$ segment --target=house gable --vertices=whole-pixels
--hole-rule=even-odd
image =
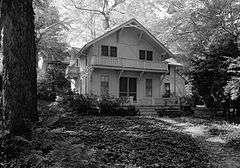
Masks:
[[[101,36],[95,39],[88,43],[81,49],[80,54],[80,55],[84,55],[88,54],[89,47],[93,47],[93,51],[94,50],[92,54],[96,53],[96,50],[98,51],[97,53],[99,53],[99,44],[105,41],[107,45],[108,44],[113,44],[120,43],[128,45],[139,45],[140,49],[145,42],[144,46],[148,45],[154,47],[154,49],[151,49],[157,51],[158,56],[165,55],[164,57],[171,57],[174,55],[158,40],[142,25],[135,19],[132,19],[120,25],[105,33]],[[123,41],[126,40],[128,41]]]

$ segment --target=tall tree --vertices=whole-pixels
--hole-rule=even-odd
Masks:
[[[4,54],[3,63],[3,108],[4,114],[9,115],[9,125],[10,133],[14,135],[18,135],[28,137],[28,139],[31,134],[31,123],[38,120],[37,107],[37,84],[36,61],[36,48],[34,26],[34,13],[32,5],[32,0],[3,0],[2,4],[1,13],[4,19],[3,34],[3,56]]]
[[[110,0],[106,0],[88,1],[79,1],[71,0],[75,8],[81,11],[90,12],[90,13],[98,15],[103,17],[103,25],[104,29],[106,29],[110,28],[110,16],[114,11],[119,13],[123,13],[116,8],[121,4],[125,2],[125,0],[114,0],[112,4]],[[93,6],[89,8],[88,6]]]
[[[61,2],[55,2],[58,7],[62,9],[64,18],[72,18],[73,21],[72,24],[71,34],[69,34],[69,41],[72,45],[80,47],[84,43],[88,42],[97,37],[101,35],[113,27],[126,21],[130,19],[135,18],[142,23],[149,29],[160,17],[159,12],[156,13],[156,9],[152,7],[150,1],[141,1],[141,3],[136,0],[65,0]],[[107,19],[103,16],[107,14]],[[107,24],[104,23],[107,21]],[[61,7],[64,6],[65,8]]]
[[[63,30],[68,30],[69,26],[68,27],[69,23],[65,20],[61,20],[60,17],[58,10],[52,4],[52,0],[34,0],[34,4],[35,20],[36,42],[37,47],[37,51],[38,57],[43,59],[45,61],[60,60],[64,60],[66,56],[64,52],[68,46],[64,39],[65,35],[64,37]]]

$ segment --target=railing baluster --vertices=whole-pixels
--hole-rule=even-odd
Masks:
[[[117,57],[107,57],[97,56],[93,56],[91,63],[93,65],[101,65],[114,66],[129,67],[143,69],[148,69],[163,70],[167,70],[167,64],[162,62],[157,62],[145,61],[134,59],[123,58]]]

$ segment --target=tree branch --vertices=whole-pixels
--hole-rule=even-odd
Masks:
[[[99,10],[93,9],[84,8],[76,5],[74,1],[72,0],[71,1],[76,9],[82,10],[85,11],[92,12],[98,14],[103,14],[104,12]]]
[[[110,7],[108,11],[112,11],[120,4],[125,2],[125,0],[115,0],[113,5]]]

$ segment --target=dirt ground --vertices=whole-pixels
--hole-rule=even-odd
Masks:
[[[169,125],[167,129],[172,130],[190,135],[198,141],[200,145],[211,157],[211,163],[217,168],[240,168],[240,152],[229,147],[226,147],[226,143],[227,143],[230,137],[239,136],[240,128],[238,125],[233,125],[222,122],[218,122],[210,121],[202,119],[190,118],[184,117],[186,118],[177,118],[173,119],[167,118],[158,118],[158,120],[168,123]]]

